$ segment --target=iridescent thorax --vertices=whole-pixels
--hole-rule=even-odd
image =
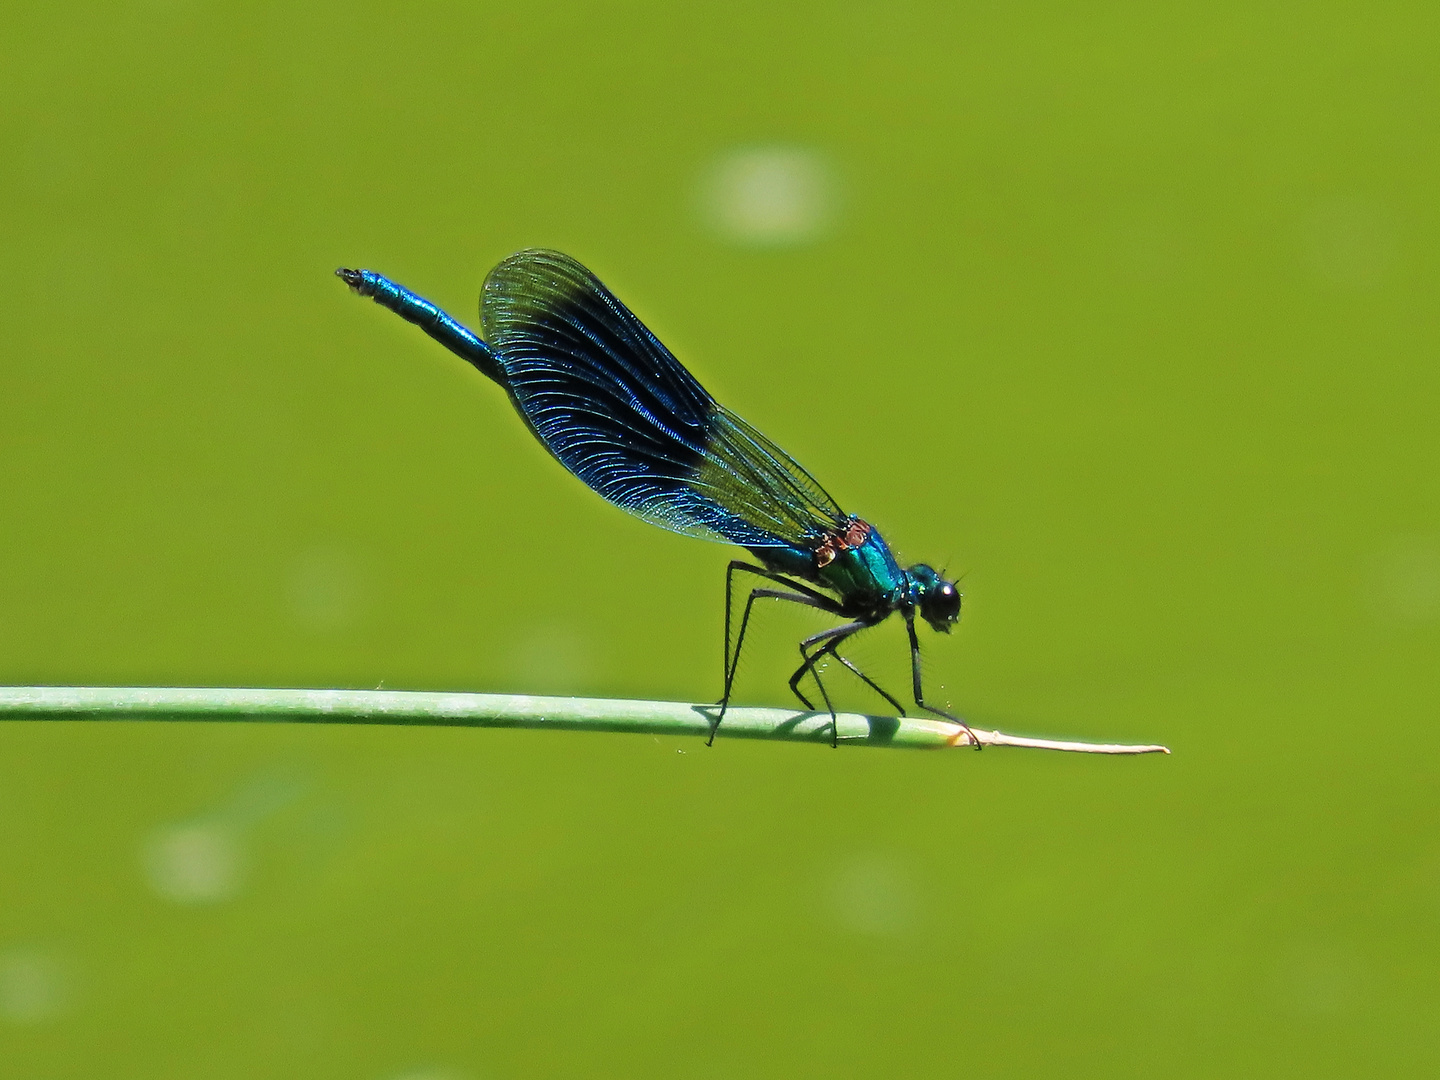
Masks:
[[[902,599],[906,577],[881,535],[863,520],[855,518],[845,535],[831,538],[816,552],[816,581],[839,596],[847,614],[877,614],[892,611]]]

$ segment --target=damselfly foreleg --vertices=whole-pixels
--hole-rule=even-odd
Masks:
[[[906,623],[911,649],[913,691],[916,704],[923,709],[960,726],[966,733],[977,750],[982,749],[982,745],[968,724],[961,718],[945,710],[929,705],[924,701],[922,688],[920,651],[918,637],[915,629],[913,614],[906,614]]]

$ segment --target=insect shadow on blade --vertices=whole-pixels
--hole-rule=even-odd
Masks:
[[[838,651],[847,639],[899,612],[908,631],[914,704],[963,728],[977,748],[981,745],[962,719],[924,701],[916,617],[938,632],[949,632],[960,616],[961,596],[955,585],[925,563],[902,568],[875,527],[845,511],[805,469],[769,439],[713,399],[655,336],[578,261],[554,250],[532,249],[507,257],[486,276],[480,303],[481,337],[417,294],[371,270],[341,269],[336,273],[352,288],[416,325],[504,388],[528,429],[562,465],[608,502],[674,532],[745,547],[757,562],[733,559],[727,568],[723,690],[706,745],[712,742],[730,702],[736,669],[756,600],[775,599],[818,609],[843,621],[800,641],[801,662],[788,683],[808,711],[817,711],[806,691],[808,677],[832,719],[832,745],[839,743],[835,711],[817,665],[832,656],[903,716],[903,705]],[[737,577],[751,585],[737,626],[731,617]]]

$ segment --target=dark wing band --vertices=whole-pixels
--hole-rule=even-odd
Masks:
[[[627,511],[673,531],[748,547],[811,546],[847,518],[814,478],[772,442],[716,402],[653,334],[580,263],[556,251],[528,250],[504,260],[486,278],[481,303],[482,333],[497,357],[514,404],[539,440],[563,465],[604,498]]]

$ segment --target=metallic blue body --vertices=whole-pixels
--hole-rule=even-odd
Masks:
[[[880,534],[873,529],[860,546],[840,553],[829,563],[818,570],[816,577],[820,584],[838,594],[848,615],[851,611],[858,615],[893,611],[904,602],[908,577],[900,567]]]
[[[942,578],[931,568],[922,564],[906,569],[902,568],[879,532],[872,528],[862,545],[840,551],[829,563],[818,567],[814,551],[788,546],[749,549],[771,571],[811,582],[838,595],[840,614],[876,623],[897,610],[913,615],[920,611],[928,592],[944,584]],[[937,629],[948,629],[943,622]]]
[[[752,607],[757,600],[778,599],[813,607],[848,620],[800,642],[801,665],[790,679],[790,688],[807,708],[813,707],[798,684],[812,677],[833,717],[834,710],[816,664],[833,656],[903,715],[904,707],[836,650],[853,635],[899,612],[909,637],[914,703],[964,726],[958,718],[924,701],[916,620],[947,634],[959,618],[961,597],[954,583],[923,563],[902,568],[877,529],[844,511],[813,477],[773,442],[714,400],[657,338],[583,266],[563,253],[534,249],[504,259],[486,278],[481,300],[482,338],[427,300],[373,270],[341,269],[336,273],[351,287],[412,323],[504,388],[522,419],[545,448],[569,471],[607,501],[664,529],[743,546],[761,565],[732,560],[727,576],[725,688],[715,726],[724,715]],[[766,579],[749,593],[731,653],[732,589],[737,572]]]
[[[380,274],[369,270],[357,270],[341,275],[355,291],[374,300],[418,327],[445,347],[468,361],[494,381],[504,384],[497,359],[491,349],[480,337],[432,303]]]

